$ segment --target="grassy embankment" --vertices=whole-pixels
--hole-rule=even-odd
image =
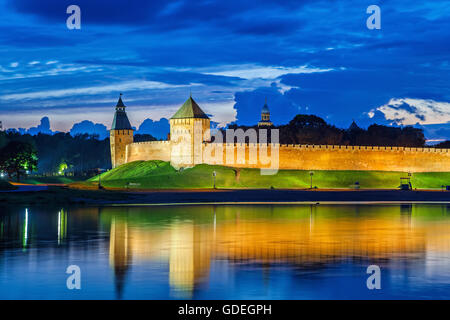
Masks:
[[[246,188],[252,189],[263,188],[287,189],[292,188],[310,188],[310,178],[309,171],[281,170],[275,175],[261,175],[260,169],[241,169],[238,180],[232,168],[220,166],[200,165],[180,171],[175,170],[168,162],[158,161],[137,161],[126,164],[102,174],[101,179],[102,186],[106,188],[137,189],[175,189],[212,188],[213,184],[212,172],[217,171],[216,184],[217,188],[241,189]],[[407,173],[401,172],[355,171],[314,171],[313,186],[320,188],[352,188],[357,181],[362,189],[369,188],[380,189],[384,188],[391,189],[397,188],[400,183],[400,177],[406,177]],[[442,173],[414,173],[411,180],[413,188],[424,189],[440,189],[442,185],[450,185],[450,172]],[[82,188],[97,188],[98,176],[87,181],[73,184],[72,186]]]

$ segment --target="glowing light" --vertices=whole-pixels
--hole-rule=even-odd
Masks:
[[[60,239],[61,233],[61,211],[59,211],[58,214],[58,244],[60,244],[60,243],[61,237]]]
[[[28,238],[28,209],[25,209],[25,217],[24,226],[23,243],[23,247],[25,248],[27,244]]]
[[[58,245],[62,243],[60,242],[65,238],[67,231],[67,214],[62,208],[58,213]]]

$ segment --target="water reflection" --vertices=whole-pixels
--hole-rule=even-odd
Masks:
[[[73,257],[94,264],[96,269],[102,269],[104,262],[99,260],[103,252],[107,253],[116,298],[127,297],[127,287],[160,288],[166,283],[169,298],[196,298],[199,292],[219,290],[239,291],[240,289],[223,282],[227,275],[245,269],[262,274],[260,284],[252,283],[244,290],[271,286],[271,279],[287,269],[291,273],[304,276],[308,272],[327,275],[326,270],[339,266],[366,266],[373,263],[381,265],[392,274],[402,269],[402,280],[408,272],[423,273],[436,281],[439,272],[438,286],[450,284],[450,274],[442,273],[450,261],[450,210],[448,205],[408,205],[374,205],[224,206],[146,207],[69,208],[61,209],[11,209],[0,214],[0,277],[10,278],[10,282],[14,285],[14,272],[9,271],[10,262],[5,257],[10,256],[21,240],[21,248],[35,248],[51,254],[45,258],[58,264],[70,264]],[[52,244],[61,248],[62,259],[49,249]],[[389,280],[391,288],[398,288],[397,278],[392,276]],[[152,281],[143,277],[148,273],[158,278]],[[29,264],[29,260],[19,260],[19,263]],[[89,258],[82,258],[90,251]],[[102,291],[108,285],[102,283]]]

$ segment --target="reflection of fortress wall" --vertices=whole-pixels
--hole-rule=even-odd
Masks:
[[[141,208],[131,208],[126,215],[121,215],[119,208],[108,208],[103,211],[104,219],[110,215],[110,263],[114,268],[117,285],[123,283],[126,269],[132,261],[137,265],[148,260],[156,262],[168,276],[171,287],[179,297],[192,298],[193,289],[208,276],[212,261],[260,263],[266,265],[287,263],[307,267],[312,265],[339,262],[350,259],[393,260],[405,255],[423,261],[428,261],[429,257],[448,256],[450,245],[450,221],[434,220],[450,212],[450,208],[420,205],[399,206],[395,205],[375,206],[320,206],[251,207],[243,206],[171,208],[169,216],[166,208],[153,208],[149,211]],[[426,270],[435,270],[431,262]]]
[[[170,285],[180,291],[191,292],[196,282],[202,279],[209,270],[211,248],[210,247],[210,240],[208,236],[209,233],[196,226],[192,222],[176,223],[171,226],[170,238],[169,269]]]
[[[126,162],[130,162],[140,160],[155,160],[170,161],[171,145],[169,141],[153,141],[149,142],[144,142],[132,143],[127,145],[126,152]]]
[[[422,228],[412,229],[400,219],[396,221],[380,219],[370,223],[363,220],[355,223],[344,220],[326,221],[320,219],[309,224],[293,224],[289,221],[284,222],[279,220],[263,223],[256,223],[249,221],[223,223],[217,229],[216,237],[217,245],[215,252],[216,257],[234,260],[253,260],[261,262],[280,262],[303,263],[307,264],[328,262],[353,257],[362,257],[374,259],[388,259],[393,256],[407,253],[421,256],[425,251],[425,237]],[[353,235],[350,239],[348,236],[350,229]]]

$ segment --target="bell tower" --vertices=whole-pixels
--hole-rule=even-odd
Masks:
[[[267,103],[267,98],[261,112],[261,120],[258,124],[258,127],[268,127],[273,126],[273,124],[270,120],[270,112]]]
[[[115,108],[115,113],[113,122],[110,131],[110,139],[111,159],[112,169],[126,163],[126,145],[133,143],[133,129],[130,123],[125,110],[126,106],[124,104],[122,100],[122,92]]]

